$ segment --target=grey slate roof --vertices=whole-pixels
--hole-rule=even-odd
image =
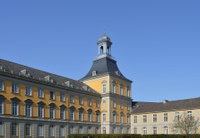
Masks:
[[[16,76],[23,77],[27,78],[31,80],[36,80],[47,83],[51,85],[56,85],[72,89],[74,89],[89,92],[87,93],[99,94],[91,88],[85,84],[79,81],[78,81],[68,78],[50,73],[36,69],[22,65],[12,62],[1,59],[0,60],[0,73],[6,74],[7,73],[14,76],[14,75]]]
[[[133,107],[132,114],[139,114],[155,112],[163,112],[168,111],[183,110],[200,109],[200,98],[198,97],[199,98],[195,98],[180,100],[173,101],[161,102],[133,102]]]
[[[111,57],[106,57],[108,56],[98,59],[95,60],[94,59],[93,64],[90,70],[89,71],[81,80],[84,80],[90,78],[95,77],[99,75],[106,74],[104,73],[109,73],[116,76],[121,78],[124,79],[125,79],[131,82],[130,80],[129,80],[125,77],[124,76],[120,71],[115,60],[110,58]],[[95,71],[96,71],[97,75],[96,76],[92,76],[92,72]]]

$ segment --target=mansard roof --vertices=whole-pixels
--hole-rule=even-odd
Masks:
[[[26,66],[15,63],[1,59],[0,60],[0,74],[6,74],[17,77],[25,78],[25,79],[38,81],[46,84],[51,85],[54,87],[56,86],[60,86],[63,88],[71,89],[80,91],[85,92],[89,94],[92,94],[99,95],[97,92],[85,84],[79,81],[74,80],[69,78],[57,75],[43,71]]]
[[[196,98],[186,99],[181,100],[171,101],[168,101],[166,100],[162,102],[133,102],[133,107],[132,114],[142,114],[156,112],[165,112],[172,111],[185,110],[200,109],[200,97]]]
[[[99,58],[97,58],[97,59],[93,61],[93,64],[90,70],[89,71],[81,80],[85,80],[91,78],[108,73],[115,76],[126,80],[132,82],[126,78],[120,71],[117,65],[117,62],[113,59],[111,58],[113,57],[106,56],[105,57]],[[93,75],[94,70],[96,73],[96,75]]]

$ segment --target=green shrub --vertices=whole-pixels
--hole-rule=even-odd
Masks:
[[[162,134],[156,135],[141,135],[137,134],[139,135],[133,134],[71,134],[67,137],[70,138],[200,138],[200,135],[199,134],[183,135],[170,135],[172,134],[168,135],[164,135]]]

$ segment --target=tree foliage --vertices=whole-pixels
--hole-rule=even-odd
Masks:
[[[196,133],[196,132],[198,129],[199,123],[199,119],[197,118],[196,120],[194,116],[192,116],[184,114],[185,115],[182,115],[177,118],[175,118],[175,120],[173,122],[172,127],[174,130],[175,131],[178,133],[183,134],[189,134]]]

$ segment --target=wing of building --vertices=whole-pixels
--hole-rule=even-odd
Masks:
[[[133,107],[131,121],[132,119],[131,125],[132,129],[132,133],[139,134],[178,134],[180,133],[178,129],[173,128],[174,121],[179,119],[181,115],[182,117],[189,116],[194,116],[197,121],[200,116],[200,98],[191,98],[193,99],[188,99],[172,101],[165,100],[162,102],[133,102]],[[198,129],[190,133],[199,133],[199,128],[197,127]]]
[[[132,100],[131,99],[131,81],[124,77],[117,66],[116,62],[111,55],[111,45],[112,43],[109,37],[104,35],[98,41],[98,47],[99,51],[98,56],[93,62],[92,68],[90,70],[81,80],[75,80],[36,69],[8,61],[0,59],[0,136],[8,138],[13,137],[17,138],[30,137],[42,137],[46,138],[53,137],[67,137],[68,134],[79,133],[130,133],[130,117]]]
[[[111,40],[108,36],[104,35],[97,41],[98,54],[94,61],[90,70],[81,80],[75,80],[36,69],[8,61],[0,59],[0,137],[11,138],[9,137],[20,138],[28,137],[31,138],[39,137],[44,138],[55,137],[66,138],[68,134],[79,133],[79,134],[86,133],[102,133],[106,134],[115,133],[135,133],[139,134],[172,133],[176,133],[170,130],[170,125],[174,119],[185,112],[190,115],[200,116],[200,100],[199,98],[175,101],[165,101],[161,103],[143,102],[132,102],[131,89],[131,85],[132,81],[126,78],[119,69],[117,65],[117,61],[111,56],[111,48],[112,44]]]

